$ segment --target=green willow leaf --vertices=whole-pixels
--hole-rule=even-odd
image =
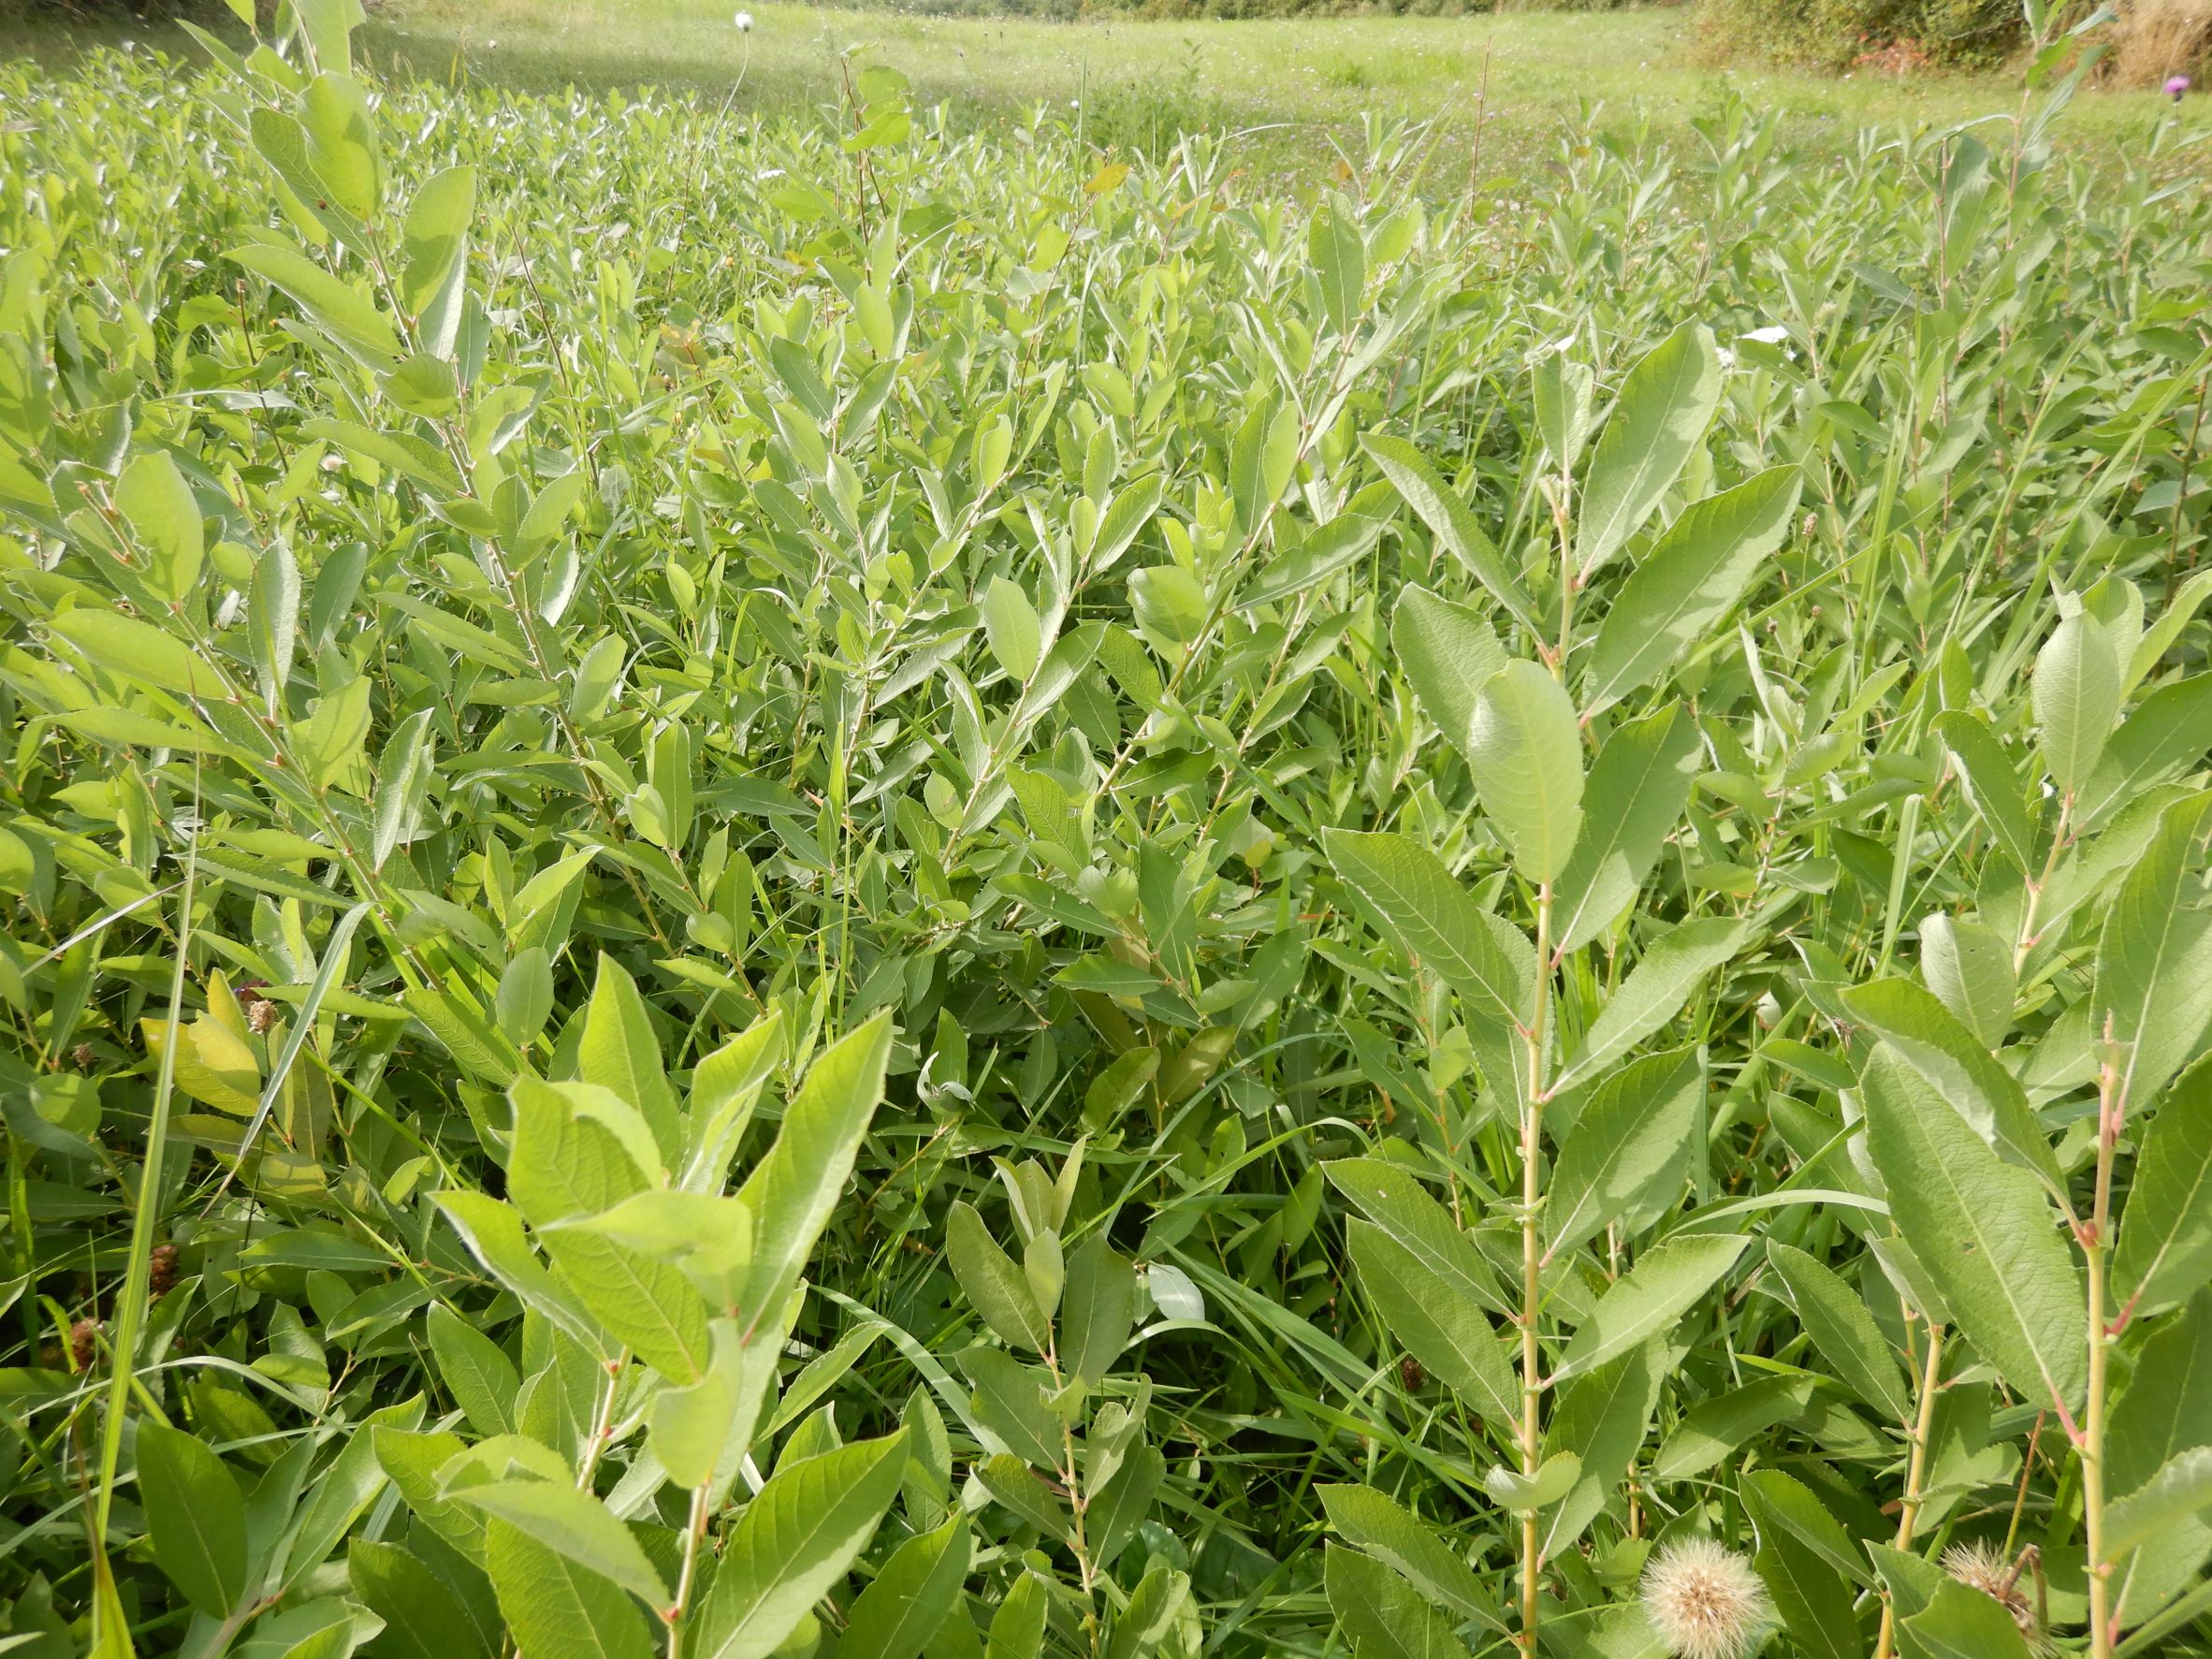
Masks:
[[[1387,1329],[1426,1370],[1460,1394],[1466,1404],[1503,1432],[1517,1427],[1521,1401],[1521,1389],[1508,1369],[1504,1348],[1479,1304],[1424,1266],[1417,1257],[1375,1225],[1355,1219],[1346,1224],[1354,1264]]]
[[[1402,593],[1392,620],[1391,640],[1403,670],[1429,716],[1461,754],[1473,758],[1473,735],[1477,700],[1483,688],[1507,661],[1490,625],[1477,612],[1417,587]]]
[[[2121,699],[2121,668],[2117,653],[2105,626],[2083,609],[2061,620],[2037,659],[2030,689],[2040,747],[2053,781],[2061,795],[2075,795],[2090,778],[2112,731]]]
[[[668,1586],[629,1529],[594,1496],[560,1480],[511,1478],[465,1487],[452,1492],[453,1500],[483,1510],[567,1561],[606,1579],[659,1610],[673,1603]]]
[[[1652,515],[1704,435],[1719,399],[1723,371],[1711,332],[1701,323],[1684,323],[1630,370],[1599,438],[1583,488],[1576,531],[1575,564],[1585,579],[1610,559]]]
[[[1553,1095],[1593,1080],[1646,1037],[1652,1035],[1679,1013],[1704,975],[1730,960],[1741,950],[1747,931],[1743,924],[1727,918],[1705,917],[1685,922],[1655,939],[1590,1026],[1582,1051],[1553,1084]]]
[[[978,1213],[964,1201],[955,1201],[947,1215],[947,1250],[956,1278],[964,1293],[990,1329],[1010,1345],[1041,1354],[1052,1346],[1051,1321],[1039,1306],[1024,1273],[990,1236]]]
[[[809,1609],[846,1573],[898,1491],[908,1452],[904,1432],[881,1439],[861,1442],[801,1461],[773,1476],[741,1515],[729,1539],[706,1601],[698,1610],[695,1633],[685,1648],[702,1659],[764,1659],[778,1649]]]
[[[1677,704],[1618,726],[1606,740],[1589,774],[1584,795],[1584,824],[1573,852],[1556,885],[1554,924],[1560,952],[1577,950],[1605,931],[1632,903],[1682,815],[1699,755],[1697,725]]]
[[[1659,1332],[1671,1329],[1685,1311],[1699,1301],[1736,1263],[1750,1241],[1742,1235],[1684,1234],[1666,1240],[1647,1252],[1630,1272],[1608,1288],[1569,1343],[1553,1375],[1558,1382],[1589,1372],[1637,1347]]]
[[[1835,1563],[1839,1554],[1846,1560],[1855,1552],[1845,1535],[1805,1487],[1778,1471],[1765,1470],[1747,1475],[1740,1484],[1748,1513],[1758,1532],[1759,1548],[1754,1562],[1795,1645],[1811,1659],[1863,1659],[1865,1651],[1854,1608],[1851,1581]]]
[[[2026,1398],[2078,1410],[2087,1379],[2087,1360],[2080,1330],[2086,1305],[2081,1281],[2057,1230],[2057,1218],[2033,1175],[2004,1162],[1899,1055],[1884,1044],[1869,1058],[1862,1080],[1870,1156],[1885,1185],[1895,1223],[1970,1342]]]
[[[2185,1301],[2212,1278],[2212,1056],[2196,1063],[2171,1085],[2142,1135],[2113,1265],[2113,1291],[2118,1304],[2139,1317],[2158,1314]]]
[[[1809,1254],[1772,1239],[1767,1244],[1768,1260],[1788,1289],[1800,1322],[1816,1349],[1859,1398],[1900,1426],[1913,1420],[1914,1407],[1908,1385],[1892,1348],[1884,1340],[1864,1300],[1827,1265]]]
[[[2095,982],[2089,999],[2091,1039],[2116,1055],[2122,1107],[2147,1108],[2175,1073],[2198,1053],[2212,1017],[2212,909],[2202,904],[2199,873],[2212,835],[2212,792],[2187,796],[2165,810],[2148,848],[2126,877],[2107,910],[2097,945]]]
[[[1322,842],[1336,874],[1368,908],[1380,926],[1414,959],[1425,964],[1457,992],[1473,1015],[1509,1025],[1521,1021],[1533,997],[1535,968],[1529,945],[1508,924],[1479,907],[1433,852],[1403,836],[1328,830]]]
[[[1427,1596],[1462,1619],[1476,1621],[1501,1634],[1508,1630],[1495,1600],[1462,1557],[1424,1523],[1387,1495],[1364,1485],[1323,1486],[1318,1492],[1330,1523],[1347,1542],[1395,1570]]]
[[[485,1541],[486,1568],[497,1594],[501,1612],[519,1650],[537,1659],[652,1659],[654,1645],[647,1614],[627,1593],[608,1579],[539,1541],[523,1529],[493,1517],[488,1523]]]
[[[1411,1584],[1382,1561],[1331,1541],[1324,1550],[1324,1582],[1330,1608],[1349,1642],[1355,1659],[1462,1659],[1466,1651],[1449,1622],[1433,1608]]]
[[[1928,986],[1985,1049],[2000,1047],[2012,1028],[2017,988],[2011,941],[1991,927],[1960,920],[1942,911],[1926,916],[1920,924],[1921,970]]]
[[[754,1216],[757,1244],[745,1304],[753,1310],[780,1306],[836,1208],[852,1171],[859,1145],[881,1097],[892,1036],[891,1015],[884,1011],[839,1041],[816,1059],[786,1112],[777,1141],[737,1194]]]
[[[248,1587],[248,1517],[236,1479],[211,1448],[195,1435],[151,1421],[138,1427],[138,1490],[146,1513],[155,1561],[194,1608],[209,1618],[221,1622],[241,1604]]]
[[[971,1539],[966,1517],[956,1516],[937,1531],[913,1537],[901,1546],[854,1603],[837,1651],[848,1659],[917,1659],[956,1606],[969,1565]]]
[[[1468,749],[1477,793],[1524,879],[1535,884],[1550,884],[1564,871],[1581,828],[1584,782],[1579,729],[1574,706],[1557,681],[1535,662],[1511,661],[1484,685],[1477,702]]]
[[[1841,998],[1852,1017],[1877,1033],[2006,1161],[2034,1172],[2055,1195],[2065,1191],[2065,1182],[2044,1130],[2031,1111],[2022,1086],[1932,993],[1904,979],[1888,979],[1852,988]]]
[[[1400,438],[1375,431],[1362,434],[1361,445],[1435,538],[1516,619],[1540,633],[1542,625],[1520,581],[1513,575],[1470,510],[1437,473],[1416,446]]]
[[[1703,1069],[1695,1051],[1684,1049],[1635,1061],[1601,1081],[1579,1112],[1560,1153],[1549,1185],[1544,1215],[1548,1255],[1570,1251],[1643,1204],[1670,1183],[1679,1186],[1687,1169],[1697,1105],[1704,1089]]]
[[[1973,713],[1954,711],[1941,716],[1935,727],[1961,777],[1967,795],[2005,855],[2024,876],[2038,872],[2036,830],[2017,771],[1986,721]]]
[[[1795,467],[1777,467],[1689,506],[1666,531],[1628,577],[1599,628],[1583,695],[1584,714],[1594,714],[1660,677],[1682,652],[1710,633],[1748,589],[1762,565],[1780,546],[1796,510],[1804,474]]]
[[[1411,1171],[1391,1160],[1371,1157],[1332,1160],[1321,1167],[1327,1179],[1364,1217],[1451,1289],[1496,1316],[1508,1316],[1511,1310],[1499,1294],[1494,1275],[1448,1211],[1430,1195]]]

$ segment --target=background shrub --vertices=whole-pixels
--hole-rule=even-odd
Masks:
[[[2020,42],[2022,22],[2018,0],[1707,0],[1700,16],[1710,44],[1720,55],[1761,56],[1795,65],[1834,71],[1904,47],[1899,66],[1969,66],[1995,63]]]
[[[2122,8],[2110,32],[2113,50],[2106,67],[2107,79],[2114,84],[2133,87],[2158,87],[2175,74],[2190,74],[2201,85],[2212,72],[2212,0],[2135,0]]]

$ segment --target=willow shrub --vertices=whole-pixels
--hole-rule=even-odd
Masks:
[[[110,56],[64,82],[9,73],[0,332],[7,1039],[6,1615],[10,1653],[565,1658],[1492,1652],[1939,1656],[2204,1652],[2212,1532],[2212,932],[2204,502],[2211,215],[2198,193],[2052,159],[2045,121],[1880,140],[1810,167],[1738,107],[1672,148],[1567,134],[1555,189],[1530,213],[1423,196],[1431,134],[1377,128],[1334,191],[1297,205],[1241,183],[1228,145],[1194,137],[1158,167],[1098,157],[1051,124],[952,138],[884,67],[857,72],[835,122],[753,127],[688,106],[376,88],[348,74],[345,0],[326,0],[282,42],[192,80]]]

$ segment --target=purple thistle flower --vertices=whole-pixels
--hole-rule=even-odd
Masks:
[[[2178,103],[2184,95],[2190,89],[2191,81],[2188,75],[2176,74],[2168,78],[2163,85],[2163,92],[2174,101]]]

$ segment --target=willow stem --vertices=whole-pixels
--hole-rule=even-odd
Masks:
[[[2087,1404],[2077,1444],[2082,1470],[2089,1610],[2089,1653],[2092,1659],[2110,1659],[2114,1650],[2116,1616],[2112,1599],[2111,1564],[2105,1557],[2104,1441],[2108,1387],[2109,1327],[2105,1314],[2113,1167],[2128,1103],[2128,1070],[2116,1060],[2107,1060],[2101,1072],[2099,1140],[2094,1205],[2090,1221],[2077,1234],[2086,1258],[2088,1370]]]
[[[1530,1028],[1526,1095],[1521,1115],[1522,1206],[1521,1211],[1523,1284],[1521,1324],[1522,1405],[1520,1444],[1522,1477],[1533,1482],[1541,1465],[1541,1388],[1537,1326],[1540,1304],[1541,1248],[1538,1229],[1540,1134],[1550,978],[1550,962],[1553,897],[1549,880],[1539,887],[1535,951],[1538,970]],[[1535,1655],[1539,1620],[1540,1524],[1538,1512],[1532,1508],[1524,1514],[1522,1526],[1521,1647],[1525,1654]]]
[[[1940,1386],[1940,1370],[1943,1341],[1943,1324],[1929,1320],[1928,1346],[1923,1366],[1904,1495],[1895,1546],[1900,1551],[1909,1550],[1915,1529],[1921,1499],[1935,1404]],[[1895,1644],[1895,1604],[1885,1602],[1875,1659],[1890,1659]]]

